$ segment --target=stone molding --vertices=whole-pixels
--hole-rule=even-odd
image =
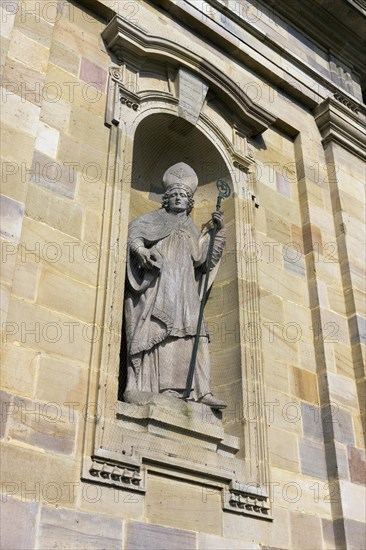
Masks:
[[[253,39],[259,41],[257,50],[249,41],[250,46],[244,49],[239,46],[237,37],[220,25],[200,8],[178,0],[151,0],[154,4],[164,9],[197,32],[209,38],[211,42],[223,49],[277,87],[281,88],[304,105],[314,109],[327,95],[335,93],[339,88],[331,79],[320,73],[268,35],[255,27],[228,8],[219,0],[205,0],[207,6],[211,6],[218,12],[248,33]],[[328,18],[325,19],[326,23],[321,22],[314,15],[314,10],[307,2],[301,4],[307,16],[302,19],[311,27],[315,43],[323,36],[329,39]],[[293,6],[288,2],[276,2],[272,9],[291,22],[299,23],[303,20],[298,18],[297,7]],[[341,57],[345,46],[351,48],[348,59],[358,59],[358,66],[366,66],[358,49],[352,46],[352,41],[337,47],[337,37],[342,36],[342,32],[332,34],[332,51],[340,52]],[[294,70],[287,69],[287,73],[283,74],[283,69],[271,61],[271,52],[278,53],[294,66]],[[304,76],[310,76],[319,89],[309,87],[304,84],[305,79],[299,81],[298,72],[303,71]],[[280,118],[274,123],[279,129],[283,129],[283,122]],[[262,52],[264,45],[268,50],[266,55],[260,54],[262,59],[258,60],[258,52]],[[324,47],[329,50],[329,43],[325,43]],[[347,96],[353,97],[343,90]]]
[[[260,490],[256,491],[252,486],[250,491],[248,486],[243,485],[231,481],[227,497],[223,504],[223,509],[236,513],[244,515],[258,517],[264,519],[272,520],[270,513],[270,506],[268,500],[268,494]],[[223,493],[223,497],[225,498],[225,493]]]
[[[245,120],[249,136],[255,136],[265,131],[269,126],[274,124],[276,118],[270,113],[259,105],[255,103],[228,77],[206,60],[170,40],[160,37],[147,34],[146,32],[120,17],[116,15],[101,34],[107,48],[122,62],[126,61],[126,54],[142,61],[148,57],[158,60],[162,63],[169,63],[175,67],[182,66],[190,70],[193,74],[197,74],[209,86],[210,90],[228,106],[240,119]]]
[[[365,108],[361,110],[355,102],[350,102],[342,94],[338,93],[328,98],[319,105],[314,111],[315,120],[323,139],[324,148],[329,142],[334,141],[363,160],[366,159],[365,147],[366,143],[366,126],[364,121],[366,112]]]
[[[100,456],[92,456],[91,459],[84,460],[82,480],[109,486],[123,490],[144,493],[146,492],[145,484],[145,480],[141,472],[141,468],[138,466],[131,468],[131,465],[124,462],[110,459],[106,459]]]

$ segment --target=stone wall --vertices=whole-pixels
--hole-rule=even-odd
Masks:
[[[257,2],[246,2],[216,1],[53,1],[9,0],[1,3],[3,61],[1,278],[2,366],[2,548],[88,548],[265,549],[362,548],[365,530],[364,371],[365,336],[363,235],[364,225],[364,162],[361,136],[366,110],[362,103],[358,62],[326,54],[323,36],[315,40]],[[117,125],[105,125],[109,68],[120,63],[100,37],[115,12],[137,32],[167,40],[216,65],[255,106],[272,114],[273,123],[244,139],[252,154],[245,171],[231,173],[235,196],[224,204],[230,235],[217,282],[207,307],[211,325],[215,389],[225,398],[229,393],[233,401],[223,417],[226,433],[240,438],[239,457],[255,470],[263,470],[271,508],[270,521],[224,509],[225,489],[206,478],[151,467],[146,469],[146,494],[81,480],[83,468],[93,453],[103,419],[115,418],[117,396],[109,389],[101,411],[99,398],[102,387],[117,388],[116,374],[105,374],[103,337],[110,329],[106,309],[115,305],[115,318],[121,318],[121,298],[108,295],[112,279],[106,265],[115,252],[123,281],[124,251],[113,241],[116,206],[109,208],[111,194],[121,193],[122,222],[156,207],[155,196],[130,186],[131,171],[122,164],[132,147],[127,138],[113,149]],[[208,216],[215,196],[206,201],[202,194],[197,205],[197,223]],[[229,123],[221,128],[233,156],[239,159]],[[146,71],[145,86],[165,91],[164,77],[150,81]],[[213,106],[205,105],[201,116],[220,121]],[[257,396],[244,398],[247,386],[264,397],[259,413]],[[154,169],[154,149],[145,153],[147,165]],[[113,439],[121,435],[112,425],[106,428]],[[127,118],[119,120],[118,132],[123,136]],[[121,173],[111,176],[117,156]],[[250,212],[242,190],[250,190]],[[244,324],[247,318],[257,320],[254,329]],[[257,471],[241,482],[250,483],[257,479]],[[217,158],[206,149],[205,162]],[[243,236],[250,224],[251,240]],[[263,440],[251,436],[257,429]],[[228,122],[233,111],[226,105]]]

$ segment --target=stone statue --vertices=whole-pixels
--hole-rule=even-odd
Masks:
[[[164,196],[161,208],[140,217],[130,223],[128,236],[127,277],[124,308],[127,344],[127,384],[124,396],[125,401],[138,403],[144,395],[162,393],[181,398],[184,391],[196,333],[204,277],[209,276],[209,285],[213,281],[225,244],[226,234],[222,212],[212,213],[212,223],[217,224],[211,264],[207,275],[207,255],[209,239],[208,223],[200,233],[189,215],[194,205],[193,197],[198,185],[197,175],[191,167],[184,163],[178,163],[167,170],[163,177]],[[205,404],[215,409],[226,408],[226,403],[215,398],[210,391],[210,361],[208,347],[208,334],[203,323],[200,335],[190,400]]]

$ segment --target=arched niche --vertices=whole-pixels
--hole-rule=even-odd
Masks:
[[[97,425],[87,425],[84,448],[83,479],[145,493],[145,477],[155,469],[180,478],[182,472],[197,483],[209,483],[233,496],[223,500],[223,510],[269,518],[268,496],[263,488],[268,482],[268,468],[265,416],[255,421],[244,416],[253,399],[264,412],[264,400],[260,345],[257,340],[245,341],[245,326],[259,326],[256,265],[247,265],[240,251],[253,242],[255,199],[254,186],[255,156],[246,139],[264,131],[274,118],[251,101],[230,79],[204,60],[178,45],[147,33],[115,16],[102,35],[108,48],[119,60],[110,70],[106,125],[110,127],[110,143],[99,276],[99,290],[95,321],[102,329],[102,338],[95,343],[91,359],[89,399],[95,399],[99,415]],[[229,405],[222,422],[212,423],[209,430],[195,418],[173,423],[168,415],[151,423],[152,434],[141,422],[139,432],[134,432],[133,425],[141,412],[137,409],[129,410],[118,400],[120,383],[121,325],[125,276],[125,256],[129,220],[159,207],[161,178],[167,167],[183,160],[196,170],[200,183],[195,196],[196,205],[191,215],[197,226],[207,221],[215,207],[217,193],[216,180],[223,177],[232,185],[233,195],[223,203],[228,235],[226,248],[206,311],[211,336],[212,388],[217,396],[227,401]],[[118,474],[118,468],[131,473],[125,479]]]
[[[162,178],[165,171],[169,166],[182,161],[190,165],[197,172],[199,184],[195,195],[195,206],[190,216],[199,229],[210,219],[217,200],[217,188],[216,183],[219,178],[223,179],[233,188],[231,174],[225,161],[213,143],[198,129],[190,123],[171,114],[155,113],[143,118],[137,127],[134,137],[133,144],[129,217],[129,221],[160,207],[162,195]],[[232,339],[225,337],[225,330],[231,326],[233,331],[239,327],[239,309],[236,252],[232,245],[236,242],[236,229],[234,217],[234,197],[223,200],[222,209],[224,213],[227,230],[227,247],[224,253],[219,271],[208,300],[205,317],[208,324],[211,340],[211,384],[214,395],[227,401],[230,410],[234,410],[242,400],[240,389],[242,385],[240,362],[239,339],[233,344]],[[125,356],[125,343],[122,339],[120,366],[120,376],[119,399],[122,399],[126,373]],[[224,413],[223,424],[228,422]],[[230,378],[230,385],[226,384]]]

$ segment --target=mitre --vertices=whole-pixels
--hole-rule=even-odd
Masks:
[[[183,162],[181,162],[174,165],[167,169],[163,176],[163,188],[165,193],[170,187],[179,185],[188,188],[193,195],[197,189],[198,183],[198,178],[194,170],[190,166]]]

